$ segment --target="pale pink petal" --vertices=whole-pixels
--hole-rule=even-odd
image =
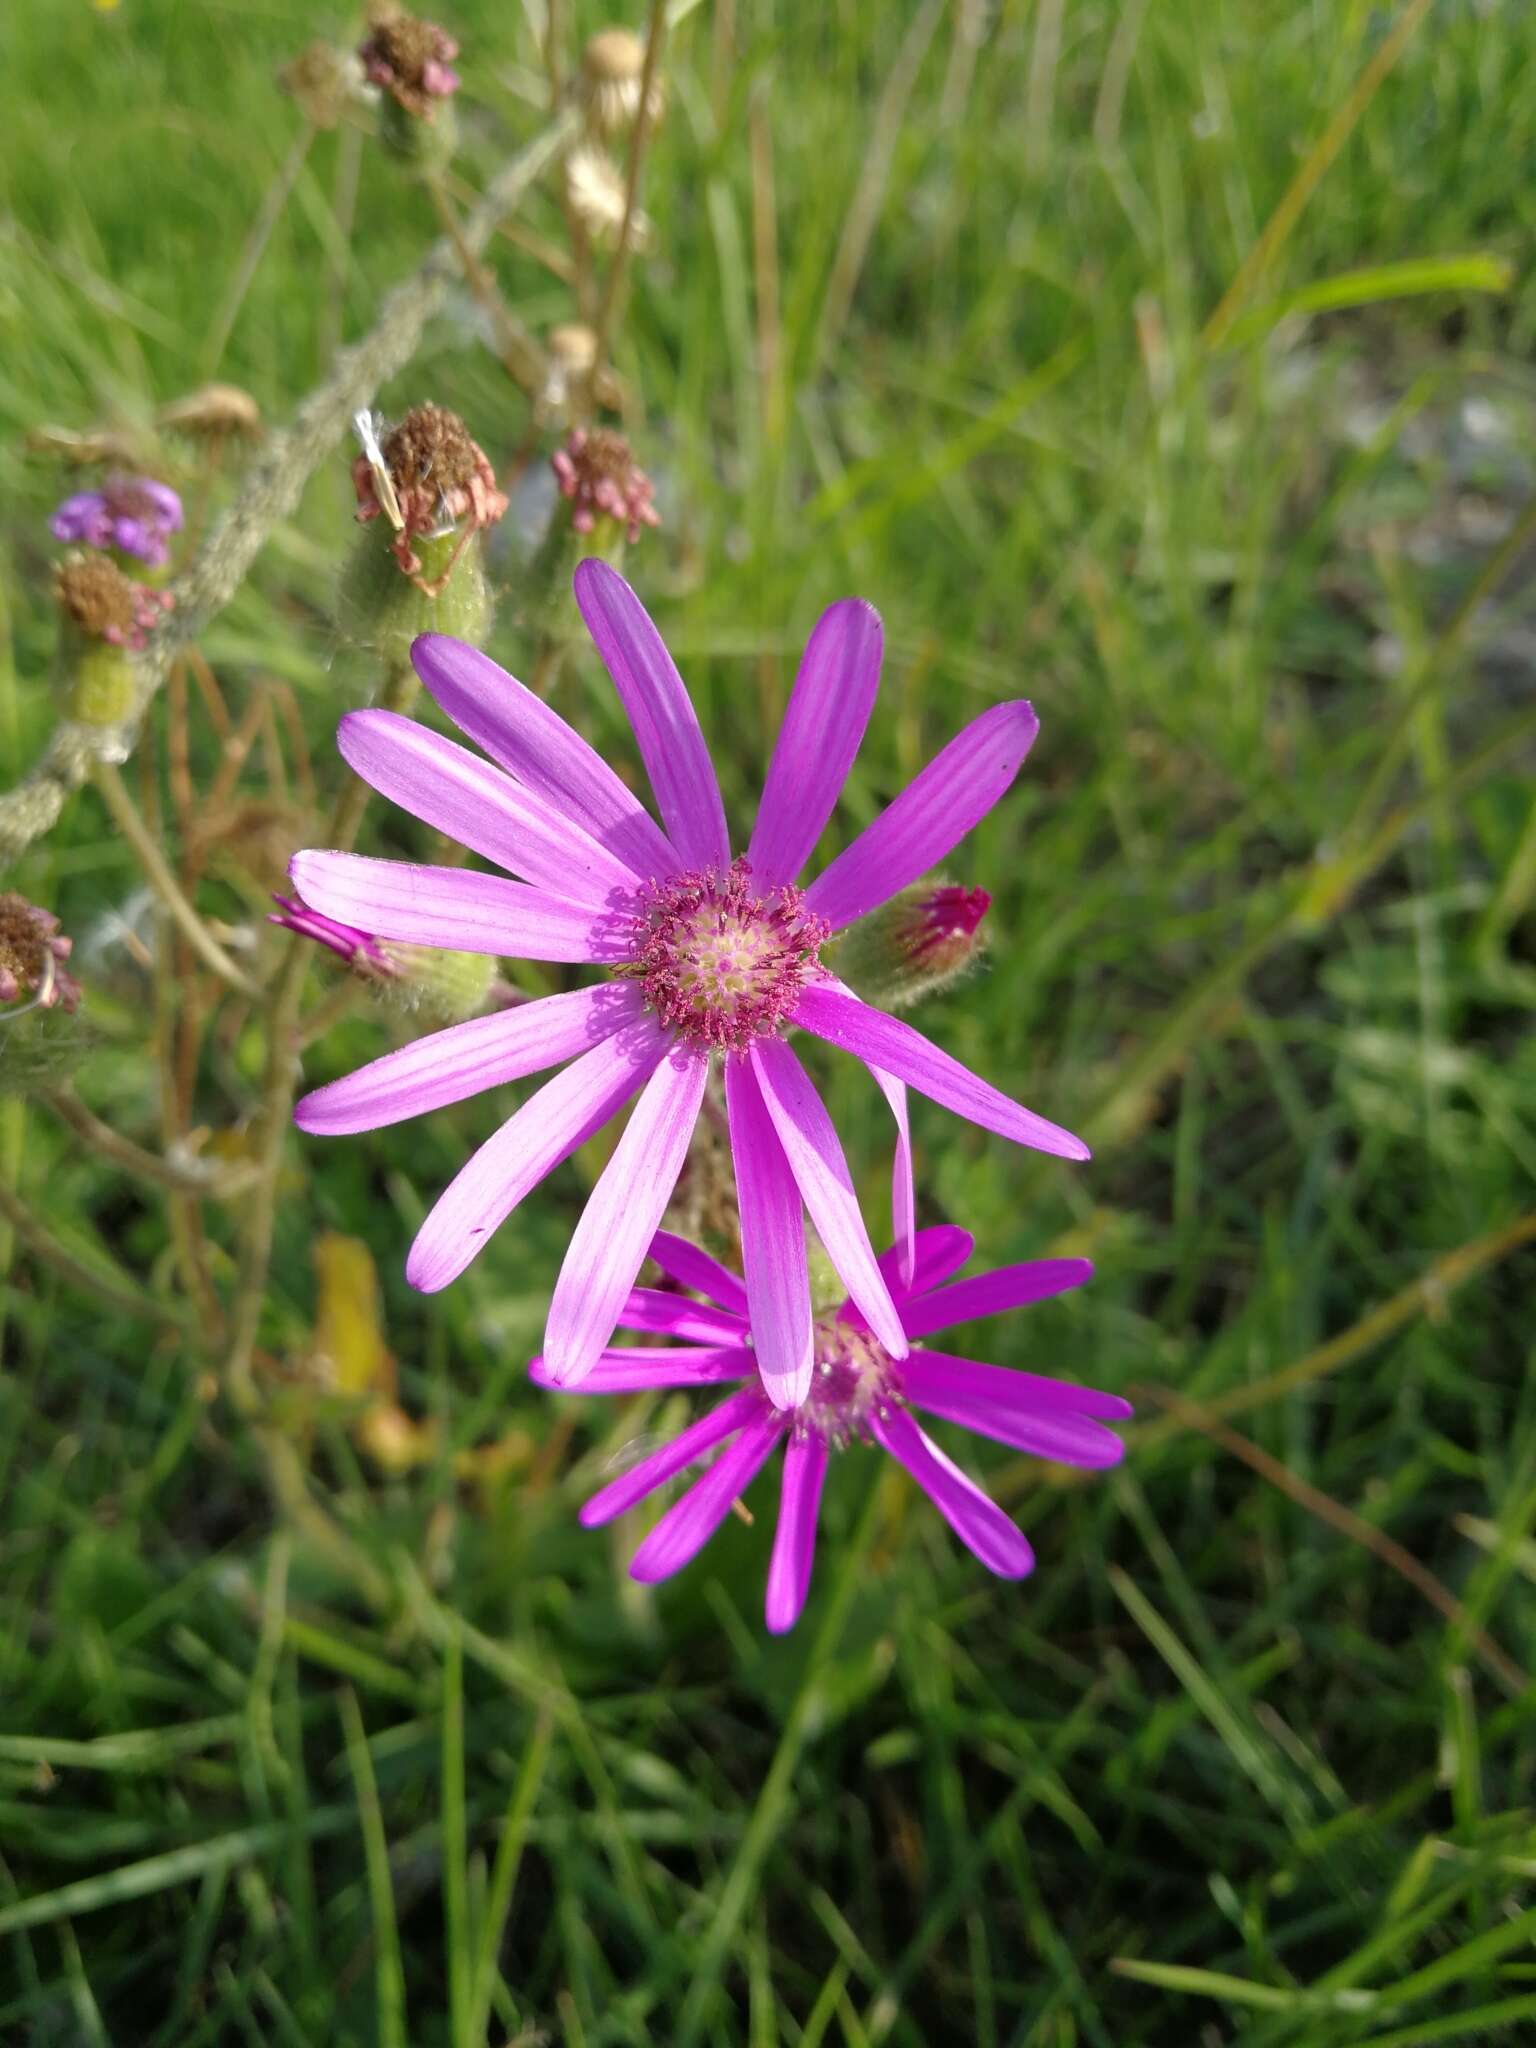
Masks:
[[[579,1520],[586,1527],[601,1526],[634,1505],[750,1421],[760,1419],[763,1413],[762,1393],[755,1385],[749,1385],[688,1427],[667,1444],[643,1458],[588,1501],[579,1512]]]
[[[872,711],[878,689],[883,636],[878,612],[862,600],[844,599],[824,612],[807,643],[767,775],[762,799],[747,855],[755,875],[768,884],[792,883],[817,843],[850,771]]]
[[[628,1347],[605,1351],[580,1388],[582,1395],[620,1394],[726,1382],[756,1376],[755,1354],[746,1346],[714,1347],[680,1345],[663,1347]],[[539,1386],[554,1386],[541,1354],[530,1362],[530,1377]]]
[[[814,1227],[840,1278],[882,1345],[898,1359],[906,1355],[906,1342],[900,1319],[871,1246],[843,1151],[828,1113],[793,1050],[784,1041],[764,1039],[753,1047],[750,1057],[764,1101]]]
[[[904,1288],[899,1281],[899,1246],[894,1246],[881,1254],[880,1265],[898,1301],[905,1296],[918,1296],[938,1285],[965,1264],[974,1251],[974,1239],[970,1233],[951,1224],[925,1227],[915,1234],[912,1278]]]
[[[566,1253],[551,1299],[543,1351],[552,1384],[575,1390],[591,1370],[606,1347],[681,1173],[703,1098],[709,1064],[706,1052],[677,1049],[668,1054],[649,1079],[624,1133],[592,1191]]]
[[[740,1278],[702,1249],[669,1232],[659,1231],[651,1243],[650,1256],[670,1278],[702,1295],[734,1314],[744,1316],[747,1310],[747,1298],[744,1284]]]
[[[755,1072],[748,1059],[737,1057],[726,1060],[725,1081],[731,1148],[735,1165],[741,1225],[744,1275],[754,1339],[765,1389],[776,1407],[792,1408],[804,1400],[811,1381],[813,1335],[807,1258],[800,1192],[763,1098]]]
[[[1017,1142],[1054,1155],[1083,1161],[1091,1155],[1080,1139],[1007,1098],[901,1020],[830,988],[812,986],[803,990],[791,1021],[863,1059],[871,1068],[877,1066],[970,1121]]]
[[[882,1446],[905,1467],[965,1544],[987,1568],[1004,1578],[1022,1578],[1033,1569],[1034,1555],[1026,1539],[1001,1510],[932,1442],[904,1410],[890,1409],[872,1416],[870,1429]]]
[[[409,718],[380,708],[345,714],[338,727],[338,748],[348,763],[371,786],[421,820],[529,882],[572,900],[599,905],[631,899],[644,879],[547,800],[476,754]]]
[[[506,877],[469,870],[433,867],[329,850],[300,850],[289,862],[294,883],[307,906],[385,940],[507,957],[583,963],[618,963],[633,957],[633,929],[628,919],[593,906],[580,904]]]
[[[1090,1468],[1104,1468],[1118,1463],[1124,1455],[1124,1441],[1091,1417],[1096,1413],[1122,1418],[1131,1412],[1128,1404],[1112,1396],[1034,1375],[918,1351],[903,1366],[904,1393],[913,1404],[956,1424],[1042,1458]]]
[[[1092,1277],[1093,1267],[1088,1260],[1073,1258],[1027,1262],[969,1278],[901,1305],[901,1316],[908,1336],[915,1339],[955,1325],[1039,1301],[1080,1286]]]
[[[773,1449],[786,1419],[775,1411],[748,1423],[700,1479],[669,1508],[638,1549],[630,1565],[630,1575],[639,1582],[652,1583],[666,1579],[691,1561],[724,1519],[732,1504],[745,1491]]]
[[[618,775],[557,712],[478,649],[445,635],[425,634],[414,641],[410,655],[420,677],[444,712],[490,757],[547,800],[639,874],[658,877],[675,872],[680,862],[659,828]]]
[[[793,1627],[804,1606],[813,1566],[818,1510],[828,1454],[824,1439],[812,1433],[792,1435],[786,1448],[779,1514],[766,1589],[766,1625],[771,1632],[782,1633]]]
[[[697,1341],[714,1344],[737,1344],[743,1342],[746,1326],[741,1316],[665,1290],[636,1287],[630,1291],[620,1309],[617,1327],[668,1334],[682,1341]]]
[[[624,578],[602,561],[588,558],[575,571],[574,586],[578,607],[629,716],[669,839],[688,868],[723,868],[730,860],[728,833],[718,784],[691,700],[653,622]]]
[[[1030,704],[1017,700],[991,707],[962,731],[817,879],[807,892],[807,905],[837,930],[880,905],[937,864],[989,812],[1013,782],[1039,727]]]
[[[538,1072],[584,1052],[642,1016],[642,997],[631,984],[610,983],[557,995],[467,1021],[424,1036],[299,1099],[293,1117],[300,1129],[319,1135],[351,1134],[387,1126]]]
[[[506,1123],[471,1156],[430,1211],[408,1255],[406,1274],[411,1284],[425,1292],[436,1292],[462,1273],[483,1248],[494,1231],[541,1180],[607,1122],[658,1066],[670,1046],[670,1034],[648,1017],[583,1054],[528,1099]]]

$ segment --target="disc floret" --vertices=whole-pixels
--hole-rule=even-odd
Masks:
[[[816,1437],[831,1448],[843,1449],[853,1442],[872,1440],[871,1421],[885,1418],[893,1407],[904,1405],[899,1365],[872,1334],[853,1325],[841,1312],[822,1318],[813,1329],[814,1367],[808,1395],[789,1420],[795,1435]]]
[[[802,892],[787,884],[760,892],[746,858],[738,858],[728,869],[693,872],[647,885],[639,900],[634,973],[658,1017],[694,1043],[712,1050],[742,1053],[757,1039],[778,1032],[808,983],[819,974],[819,953],[829,934],[829,924],[808,909]]]

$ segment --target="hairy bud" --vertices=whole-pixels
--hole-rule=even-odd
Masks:
[[[850,927],[837,948],[835,968],[868,1003],[897,1011],[946,988],[963,976],[980,956],[985,943],[979,930],[992,900],[987,890],[967,889],[942,882],[914,884]]]
[[[462,1021],[491,1007],[497,997],[496,961],[490,955],[461,953],[388,941],[324,916],[295,898],[273,896],[279,908],[268,920],[330,950],[360,979],[407,1010],[425,1010],[447,1022]]]

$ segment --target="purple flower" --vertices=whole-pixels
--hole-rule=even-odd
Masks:
[[[102,549],[113,548],[154,567],[167,561],[167,537],[180,529],[184,518],[180,498],[173,488],[147,477],[117,477],[109,480],[101,489],[69,496],[56,510],[49,525],[56,539]]]
[[[819,1501],[830,1450],[872,1440],[903,1465],[982,1564],[1002,1578],[1022,1578],[1034,1567],[1032,1548],[1010,1520],[928,1437],[910,1413],[914,1407],[1026,1452],[1064,1464],[1103,1469],[1120,1461],[1124,1445],[1103,1423],[1133,1413],[1121,1397],[1062,1381],[917,1348],[898,1358],[879,1341],[851,1300],[814,1325],[815,1366],[808,1396],[792,1413],[774,1405],[759,1380],[747,1292],[738,1276],[683,1239],[659,1232],[650,1254],[672,1280],[708,1298],[702,1303],[682,1294],[637,1288],[624,1305],[620,1325],[685,1341],[605,1351],[583,1385],[587,1393],[619,1393],[746,1382],[728,1399],[603,1488],[580,1512],[586,1527],[605,1524],[722,1445],[707,1471],[692,1481],[642,1542],[631,1564],[632,1577],[649,1583],[672,1576],[697,1554],[782,1440],[785,1449],[779,1517],[768,1577],[766,1621],[774,1633],[792,1627],[804,1605],[812,1567]],[[917,1232],[912,1277],[904,1282],[896,1249],[880,1258],[906,1339],[915,1343],[949,1327],[1025,1305],[1083,1284],[1093,1270],[1085,1259],[1044,1259],[943,1285],[970,1257],[974,1240],[963,1229],[941,1226]],[[535,1358],[531,1374],[540,1385],[560,1384],[545,1359]]]
[[[406,718],[378,709],[347,714],[338,729],[341,754],[374,788],[521,879],[321,851],[298,852],[290,874],[307,904],[391,940],[609,967],[616,978],[419,1040],[302,1099],[295,1117],[310,1133],[345,1134],[393,1123],[571,1060],[470,1158],[428,1216],[408,1256],[407,1278],[431,1292],[458,1276],[527,1193],[639,1092],[639,1102],[581,1217],[554,1290],[544,1346],[553,1380],[574,1387],[591,1371],[611,1333],[682,1169],[714,1054],[720,1053],[757,1355],[772,1400],[793,1407],[810,1387],[813,1341],[802,1205],[853,1299],[893,1355],[907,1348],[886,1279],[873,1254],[839,1139],[785,1031],[795,1026],[864,1060],[897,1117],[896,1235],[911,1239],[912,1198],[907,1083],[986,1129],[1068,1159],[1088,1156],[1081,1141],[999,1093],[903,1022],[863,1004],[819,963],[821,944],[940,861],[1012,784],[1038,726],[1027,702],[994,705],[957,736],[806,890],[796,886],[852,764],[878,689],[882,629],[869,605],[845,599],[822,615],[803,657],[745,857],[733,863],[720,792],[689,697],[655,627],[627,583],[600,560],[576,570],[576,600],[632,722],[666,831],[611,768],[541,700],[474,648],[434,634],[416,640],[412,660],[441,707],[492,759],[487,761]]]

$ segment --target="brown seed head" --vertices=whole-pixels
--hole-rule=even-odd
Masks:
[[[210,439],[254,440],[262,434],[261,412],[255,399],[241,388],[225,383],[209,383],[161,408],[156,420],[161,428]]]
[[[421,118],[432,119],[435,101],[453,94],[460,80],[450,66],[459,49],[457,42],[436,24],[401,12],[378,20],[357,52],[368,80],[389,93],[406,112]]]
[[[457,415],[432,402],[411,410],[383,439],[380,448],[403,522],[393,545],[397,558],[406,574],[415,575],[421,564],[411,544],[413,536],[440,533],[466,523],[477,530],[497,522],[507,510],[508,499],[496,486],[495,474],[488,458]],[[352,465],[360,522],[378,517],[385,508],[379,502],[372,464],[362,455]]]
[[[72,940],[60,935],[58,919],[13,891],[0,893],[0,1003],[13,1003],[24,993],[35,991],[43,1007],[61,1006],[72,1014],[81,999],[80,985],[62,968],[72,949]]]

